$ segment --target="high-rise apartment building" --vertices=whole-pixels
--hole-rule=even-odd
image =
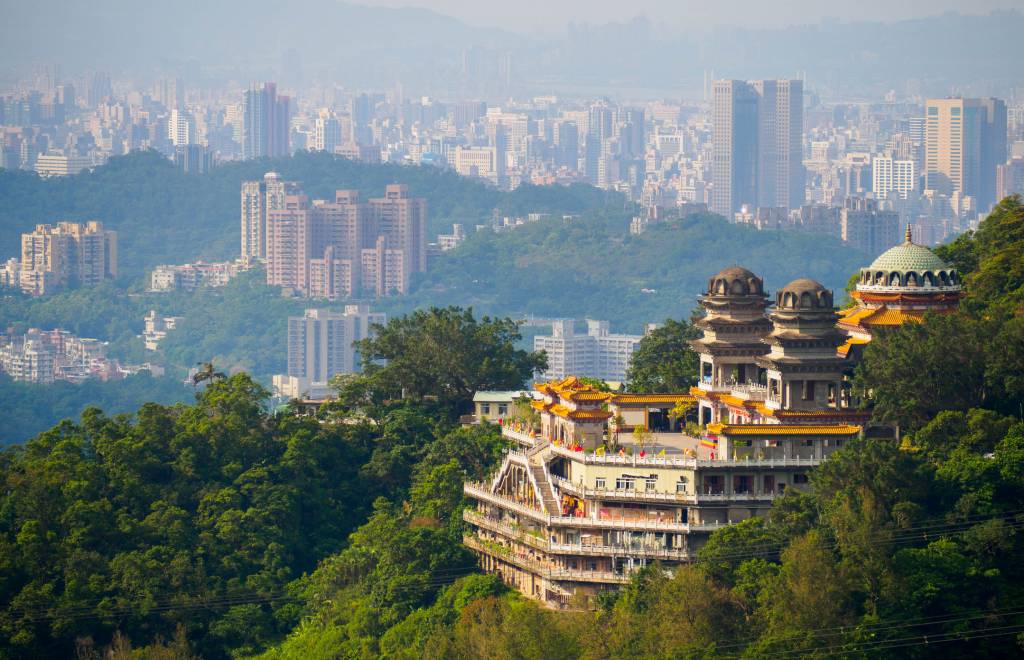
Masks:
[[[369,199],[369,204],[378,234],[385,237],[389,248],[402,251],[403,274],[396,288],[400,294],[408,291],[409,276],[413,273],[426,271],[426,246],[427,207],[425,198],[414,198],[409,195],[408,186],[400,184],[391,184],[386,186],[384,198]]]
[[[873,191],[876,197],[880,199],[893,198],[907,199],[908,195],[915,190],[916,174],[913,160],[895,160],[889,156],[875,156],[872,163]]]
[[[996,167],[1005,162],[1007,155],[1007,114],[1005,102],[996,98],[976,99],[929,99],[926,105],[924,172],[926,180],[925,188],[950,197],[957,193],[975,198],[975,208],[983,211],[989,209],[996,201]]]
[[[996,197],[997,201],[1014,194],[1024,194],[1024,159],[1016,158],[997,166],[996,183]]]
[[[767,80],[748,82],[736,80],[720,80],[715,82],[712,112],[713,131],[712,160],[713,186],[710,209],[729,218],[743,206],[799,208],[804,202],[805,173],[802,158],[803,122],[803,89],[801,80]]]
[[[609,333],[609,322],[587,319],[587,333],[576,334],[574,320],[559,320],[552,323],[552,334],[548,336],[535,336],[534,341],[534,351],[546,351],[548,359],[548,367],[542,378],[564,378],[568,375],[576,375],[621,382],[625,380],[632,354],[638,349],[641,336]]]
[[[110,230],[104,230],[101,222],[91,221],[84,224],[67,222],[61,222],[54,226],[46,224],[37,225],[33,232],[22,234],[20,274],[21,289],[32,295],[44,295],[69,286],[93,286],[105,279],[117,277],[117,233]]]
[[[340,122],[336,116],[318,116],[314,122],[313,142],[312,147],[313,150],[332,152],[343,143],[342,136],[342,127]]]
[[[185,111],[177,108],[173,108],[170,113],[168,120],[168,138],[173,146],[177,147],[195,143],[195,124],[193,118]]]
[[[266,228],[268,211],[283,209],[285,198],[289,195],[296,195],[299,191],[297,183],[282,180],[277,173],[267,172],[262,181],[251,181],[243,182],[241,188],[241,258],[246,259],[263,259],[267,257]]]
[[[841,239],[869,253],[880,253],[899,243],[902,236],[899,216],[898,212],[881,210],[876,200],[851,197],[847,199],[840,213]]]
[[[290,194],[285,196],[283,204],[267,211],[266,228],[266,275],[268,284],[304,291],[308,290],[308,261],[311,256],[312,238],[311,215],[308,198],[301,194]]]
[[[360,371],[359,357],[353,343],[370,336],[372,325],[385,323],[386,315],[382,313],[372,313],[366,305],[347,305],[343,314],[325,309],[307,309],[302,317],[288,317],[288,376],[307,379],[313,383],[326,383],[336,374]]]
[[[290,153],[289,140],[290,99],[286,96],[277,96],[276,83],[268,82],[260,88],[253,87],[245,92],[243,106],[243,122],[242,153],[244,159],[284,156]]]

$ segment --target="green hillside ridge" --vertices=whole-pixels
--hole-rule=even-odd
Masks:
[[[609,210],[569,221],[559,219],[527,224],[505,233],[484,232],[471,235],[459,249],[444,255],[420,281],[409,299],[415,305],[446,304],[470,305],[483,312],[505,315],[534,315],[544,317],[594,318],[611,320],[614,331],[640,331],[645,323],[689,315],[714,273],[731,265],[741,264],[763,277],[770,292],[799,277],[811,277],[840,292],[850,276],[873,258],[832,237],[796,232],[761,231],[729,223],[715,214],[697,214],[652,225],[641,235],[628,234],[629,215]],[[384,301],[383,307],[409,305],[405,300]]]

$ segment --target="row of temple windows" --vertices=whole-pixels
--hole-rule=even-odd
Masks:
[[[746,493],[752,491],[753,477],[748,475],[733,475],[733,493]],[[724,493],[724,477],[717,475],[709,475],[704,478],[705,492],[710,493]],[[637,481],[641,480],[634,476],[624,475],[615,479],[615,491],[637,491]],[[764,475],[764,486],[765,492],[774,492],[776,484],[776,478],[772,475]],[[657,478],[653,477],[643,478],[645,491],[652,492],[656,491]],[[676,483],[675,492],[682,493],[686,492],[687,479],[681,476]],[[799,473],[792,476],[792,483],[797,484],[806,484],[808,479],[806,474]],[[597,477],[595,481],[595,489],[600,490],[607,490],[607,480],[603,477]],[[804,440],[804,446],[810,446],[811,440]]]
[[[898,272],[888,273],[881,271],[873,273],[866,270],[861,273],[860,284],[899,286],[949,286],[958,284],[958,277],[955,270],[937,272],[927,271],[920,274],[913,272],[906,273],[902,278]]]

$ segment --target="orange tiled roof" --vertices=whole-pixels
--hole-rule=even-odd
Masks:
[[[535,389],[548,396],[556,396],[561,399],[577,401],[600,402],[608,401],[612,395],[606,392],[602,392],[590,385],[582,382],[574,375],[561,380],[535,384]]]
[[[674,404],[680,402],[693,402],[697,399],[691,394],[618,394],[611,397],[611,403],[616,404],[641,404],[664,403]]]
[[[885,309],[879,308],[876,313],[863,319],[862,324],[869,326],[897,326],[907,322],[919,322],[923,319],[924,312]]]
[[[804,425],[762,424],[731,425],[721,424],[709,424],[707,428],[709,432],[725,435],[793,435],[797,436],[806,435],[857,435],[861,430],[860,426],[848,424],[824,425]]]
[[[897,326],[907,322],[918,322],[923,318],[924,311],[914,311],[890,309],[884,304],[876,308],[859,307],[853,312],[847,315],[843,315],[839,322],[840,325],[859,327],[888,326]]]
[[[607,419],[611,417],[611,413],[603,410],[573,410],[561,404],[551,405],[549,412],[562,418],[577,421],[598,421]]]
[[[718,398],[720,401],[728,405],[738,408],[745,408],[751,406],[754,402],[746,400],[727,394],[721,394]]]
[[[847,356],[854,345],[863,345],[869,343],[869,340],[857,337],[849,337],[846,342],[837,349],[838,354],[842,356]]]

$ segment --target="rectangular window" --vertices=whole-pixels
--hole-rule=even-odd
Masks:
[[[792,480],[794,484],[804,484],[808,483],[808,478],[806,474],[794,474]]]
[[[801,440],[801,446],[805,447],[809,447],[813,446],[813,439],[809,438],[805,438]]]
[[[615,490],[635,490],[636,484],[635,478],[631,477],[621,477],[616,479]]]
[[[606,488],[606,479],[603,477],[598,477],[595,481],[595,489],[602,490]]]
[[[815,381],[810,380],[806,380],[804,383],[804,388],[803,399],[806,401],[813,401],[815,397]]]
[[[649,492],[656,490],[657,478],[647,478],[645,481],[645,490]]]
[[[684,493],[686,489],[686,482],[682,479],[676,483],[676,493]]]
[[[508,408],[507,404],[499,404],[498,409],[498,414],[502,416],[506,416],[508,412]]]
[[[490,413],[490,404],[486,403],[482,404],[481,405],[481,413],[484,415],[489,415]]]

